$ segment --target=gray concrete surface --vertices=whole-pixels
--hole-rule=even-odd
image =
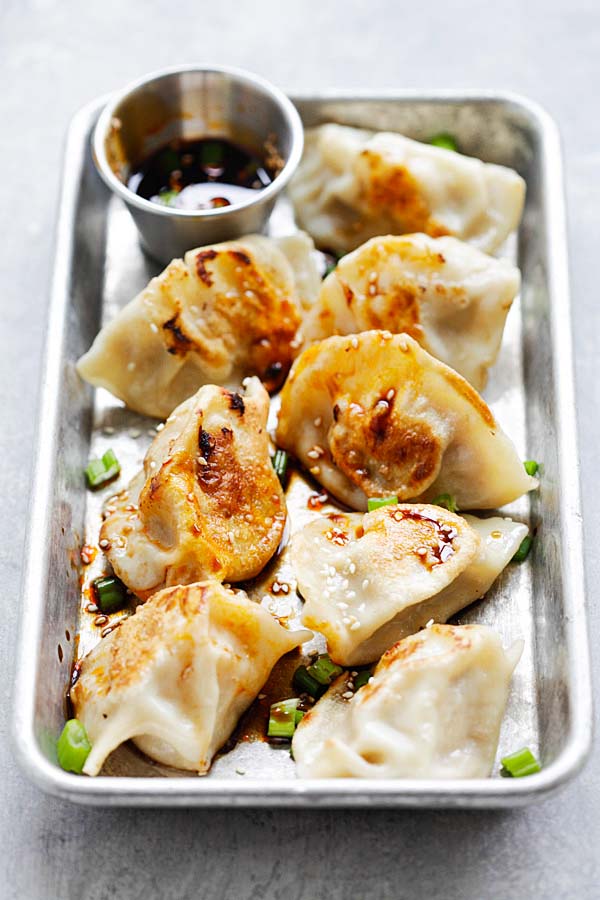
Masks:
[[[13,652],[39,374],[63,137],[71,114],[86,101],[150,69],[183,61],[213,61],[246,66],[295,91],[329,86],[382,87],[483,87],[512,89],[537,99],[553,113],[562,128],[566,159],[577,376],[591,634],[599,633],[597,534],[600,528],[597,483],[597,455],[600,442],[598,339],[600,332],[600,303],[597,296],[600,223],[600,6],[597,0],[503,0],[494,4],[473,0],[424,0],[410,5],[399,0],[274,2],[258,0],[180,2],[95,0],[0,0],[0,186],[3,216],[0,246],[1,323],[0,412],[2,503],[0,558],[3,605],[0,651],[3,671],[0,758],[0,898],[24,900],[230,898],[237,900],[337,900],[373,898],[554,898],[600,898],[600,787],[597,750],[583,775],[559,796],[531,809],[513,813],[194,811],[109,810],[76,808],[41,795],[21,777],[5,740],[12,679]],[[600,687],[600,671],[595,660],[596,688]]]

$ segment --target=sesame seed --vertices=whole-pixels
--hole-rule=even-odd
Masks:
[[[157,333],[158,333],[159,330],[157,325],[156,324],[152,322],[151,324],[150,322],[150,328],[152,332]]]
[[[369,579],[364,579],[362,583],[362,588],[365,589],[369,586]]]
[[[159,432],[163,430],[165,426],[164,423],[159,423],[156,427],[156,432]]]
[[[309,469],[309,470],[311,474],[315,475],[319,475],[321,470],[319,466],[314,466]]]
[[[280,592],[280,586],[278,582],[276,581],[275,581],[272,586],[272,590],[274,594],[276,594]]]
[[[138,429],[133,428],[129,430],[129,434],[131,438],[136,439],[140,437],[141,433],[142,432]]]
[[[312,459],[317,459],[319,458],[321,454],[314,448],[307,452],[307,456]]]
[[[375,282],[377,279],[377,272],[373,271],[369,274],[368,281],[369,279],[369,282]]]
[[[152,460],[148,463],[150,469],[152,470],[156,468],[157,465],[156,461]]]
[[[352,620],[348,617],[343,617],[342,619],[342,623],[345,625],[350,625]]]
[[[104,426],[102,430],[104,434],[109,436],[114,434],[115,432],[115,428],[111,426]]]
[[[495,530],[491,532],[491,537],[497,539],[502,537],[502,535],[501,531]]]
[[[95,603],[88,603],[85,609],[89,613],[98,613],[99,609]]]
[[[246,513],[244,516],[245,520],[250,523],[255,519],[251,513]]]
[[[281,584],[281,589],[284,594],[288,594],[290,589],[288,584],[284,584]]]
[[[351,340],[351,345],[353,349],[357,349],[359,345],[358,339],[355,335]]]
[[[243,293],[245,297],[250,300],[254,299],[255,295],[255,293],[251,290],[247,290]]]
[[[392,388],[387,392],[386,396],[386,400],[390,401],[394,398],[396,391]]]
[[[358,676],[358,671],[354,670],[352,671],[351,672],[351,676],[354,677],[354,678]]]
[[[392,339],[393,336],[391,332],[390,332],[386,330],[382,332],[382,336],[383,340],[387,341]]]
[[[105,539],[100,539],[99,544],[100,548],[105,549],[109,548],[111,546],[110,545],[109,541]]]
[[[314,419],[314,423],[315,427],[320,427],[322,424],[322,418],[323,417],[319,416],[318,417]]]
[[[377,293],[377,288],[375,284],[370,284],[368,290],[369,295],[374,297]]]
[[[101,637],[104,638],[113,631],[120,626],[121,622],[118,621],[104,628],[101,632]]]
[[[195,496],[193,492],[191,492],[191,491],[187,493],[186,497],[189,502],[193,502],[195,500]]]
[[[229,542],[233,544],[235,539],[235,535],[233,531],[229,531],[227,534],[227,535]]]
[[[206,465],[208,464],[206,459],[202,456],[198,456],[198,461],[200,465]]]
[[[348,608],[348,604],[342,601],[340,601],[336,604],[339,609],[344,610]]]
[[[361,623],[357,621],[354,621],[350,626],[350,630],[354,631],[359,629],[361,627]]]
[[[420,556],[425,556],[427,553],[427,549],[424,547],[420,547],[416,549],[416,554]]]
[[[349,700],[350,699],[354,696],[352,691],[346,691],[341,695],[343,699]]]
[[[349,573],[352,574],[352,575],[356,573],[356,567],[355,563],[351,562],[349,566]]]
[[[268,694],[262,693],[261,692],[258,696],[258,699],[261,700],[265,699],[267,695]]]
[[[136,367],[136,363],[132,361],[130,361],[127,366],[128,371],[134,371]]]
[[[434,619],[432,618],[427,622],[425,626],[426,628],[430,628],[434,623]]]
[[[108,616],[104,615],[98,615],[94,620],[94,625],[98,627],[100,627],[105,626],[108,622],[109,621]]]

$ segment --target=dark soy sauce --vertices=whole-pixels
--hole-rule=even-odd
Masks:
[[[177,139],[156,151],[136,168],[128,180],[129,189],[143,198],[155,203],[183,210],[201,210],[232,206],[254,198],[256,193],[269,185],[280,171],[283,162],[268,142],[265,146],[266,160],[262,159],[250,151],[223,138],[204,138],[193,140]]]

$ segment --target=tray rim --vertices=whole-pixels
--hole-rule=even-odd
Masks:
[[[559,132],[554,120],[539,104],[514,92],[490,90],[336,90],[289,94],[292,103],[311,102],[393,101],[450,104],[494,102],[518,108],[539,132],[543,204],[545,209],[549,304],[553,352],[560,336],[561,353],[554,352],[554,383],[561,426],[558,433],[560,486],[563,505],[560,522],[561,545],[570,547],[564,558],[564,604],[569,652],[569,694],[571,725],[564,749],[551,765],[527,779],[472,779],[456,781],[393,779],[322,779],[290,781],[286,779],[202,779],[192,775],[174,778],[118,777],[83,778],[63,771],[43,754],[35,735],[35,703],[39,645],[43,621],[43,593],[39,587],[46,582],[48,547],[45,538],[51,510],[52,486],[50,477],[57,447],[57,413],[70,278],[74,251],[73,228],[78,196],[78,181],[71,173],[80,173],[88,151],[87,133],[109,95],[97,98],[76,112],[69,126],[64,154],[44,355],[41,368],[38,421],[29,512],[30,531],[25,544],[21,593],[22,607],[13,696],[12,741],[16,759],[24,774],[44,791],[66,800],[95,805],[182,806],[429,807],[480,808],[520,806],[541,800],[571,780],[584,765],[592,742],[592,700],[582,543],[582,525],[570,309],[564,180]]]

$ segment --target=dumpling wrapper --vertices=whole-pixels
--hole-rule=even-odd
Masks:
[[[306,235],[292,236],[279,240],[253,234],[243,239],[190,250],[184,260],[175,259],[99,333],[90,349],[76,365],[80,376],[95,386],[105,387],[135,411],[162,419],[205,384],[211,383],[231,387],[238,386],[246,376],[258,375],[269,391],[280,387],[300,346],[295,335],[301,320],[301,307],[312,299],[308,294],[318,289],[319,279],[313,255],[314,246]]]
[[[371,680],[348,700],[342,696],[347,692],[348,675],[342,675],[300,723],[293,738],[292,747],[298,775],[304,778],[330,778],[334,777],[436,779],[483,778],[490,775],[497,747],[501,723],[507,701],[511,676],[522,652],[522,641],[518,641],[507,651],[503,649],[500,636],[489,627],[478,625],[433,625],[401,641],[388,650],[379,663]]]
[[[506,317],[520,286],[520,271],[507,260],[490,257],[468,244],[451,237],[431,238],[423,233],[404,236],[385,236],[374,238],[341,259],[336,267],[323,282],[319,295],[302,328],[304,340],[313,341],[337,334],[345,335],[375,329],[385,329],[395,333],[406,332],[431,354],[457,371],[479,391],[485,386],[488,368],[495,362],[500,347]]]
[[[401,504],[397,506],[387,506],[366,514],[342,513],[324,516],[308,524],[292,537],[291,554],[299,589],[305,601],[301,622],[325,635],[329,656],[337,663],[347,667],[367,664],[377,660],[392,644],[422,628],[431,620],[443,622],[484,595],[514,555],[528,531],[527,526],[502,517],[481,519],[471,516],[459,516],[439,507],[419,504]]]
[[[293,453],[329,492],[353,509],[367,509],[367,498],[394,495],[401,500],[417,499],[426,502],[445,492],[454,496],[459,509],[490,509],[507,504],[538,485],[536,479],[527,474],[512,442],[503,432],[486,403],[465,379],[422,349],[411,337],[383,331],[371,331],[352,336],[330,337],[307,348],[295,362],[283,390],[277,432],[277,445]]]
[[[174,411],[145,454],[143,471],[134,478],[126,491],[110,500],[110,511],[101,528],[100,540],[109,542],[105,552],[119,578],[142,600],[166,586],[185,584],[210,578],[233,583],[256,576],[272,557],[280,543],[287,515],[284,494],[270,459],[267,426],[270,398],[258,379],[252,377],[241,394],[211,384],[203,387]]]
[[[485,252],[495,252],[521,221],[525,197],[525,182],[514,170],[410,139],[396,133],[368,131],[330,123],[306,130],[303,159],[288,189],[299,225],[310,233],[319,247],[344,254],[377,235],[423,232],[432,236],[452,235],[473,244]]]
[[[260,605],[250,601],[244,591],[234,592],[212,581],[162,590],[107,636],[84,658],[71,697],[76,717],[84,724],[92,746],[83,770],[86,775],[97,775],[108,755],[129,738],[146,754],[164,765],[206,773],[214,755],[230,736],[240,717],[257,696],[279,658],[311,637],[310,631],[288,631]]]

